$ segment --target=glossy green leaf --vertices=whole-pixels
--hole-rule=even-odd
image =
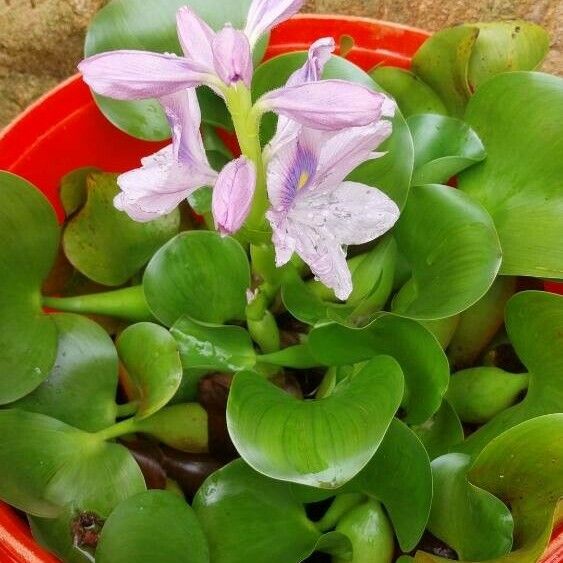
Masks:
[[[440,98],[422,79],[411,72],[400,68],[380,66],[375,68],[370,72],[370,76],[388,93],[394,98],[405,118],[418,114],[429,113],[447,115],[447,111],[443,103]]]
[[[101,173],[100,169],[93,167],[83,167],[72,171],[65,175],[61,180],[59,195],[66,215],[68,217],[80,209],[85,203],[87,199],[87,181],[91,174]]]
[[[485,561],[508,553],[512,545],[513,519],[510,512],[503,502],[487,491],[468,482],[467,472],[471,464],[471,457],[454,453],[439,457],[432,462],[432,473],[434,485],[434,493],[428,527],[431,533],[452,547],[457,553],[460,559],[475,561]]]
[[[355,563],[365,563],[369,561],[373,563],[392,563],[394,551],[394,537],[393,530],[385,513],[380,503],[370,498],[364,503],[352,509],[344,515],[338,523],[336,530],[346,535],[352,543],[352,558],[333,558],[333,563],[344,563],[348,561]]]
[[[400,365],[405,377],[405,394],[401,403],[406,412],[406,421],[410,423],[421,423],[428,419],[440,406],[449,381],[449,366],[444,353],[436,339],[423,327],[415,321],[389,314],[383,314],[362,329],[351,328],[335,323],[325,324],[314,328],[309,334],[308,345],[313,356],[325,365],[346,365],[368,360],[379,354],[387,354],[393,357]]]
[[[273,478],[325,488],[336,488],[348,481],[361,470],[377,450],[400,403],[403,392],[403,378],[399,365],[389,356],[378,356],[370,361],[357,373],[339,383],[330,396],[320,400],[304,401],[296,399],[255,373],[244,371],[236,374],[232,384],[227,407],[227,423],[232,441],[244,460],[258,471]]]
[[[460,314],[435,320],[419,321],[425,328],[431,332],[438,341],[444,350],[447,348],[457,328],[460,318]]]
[[[345,561],[349,561],[352,556],[352,544],[347,535],[337,531],[332,531],[322,535],[319,539],[315,547],[315,551],[319,551],[333,556],[342,557]]]
[[[451,447],[456,445],[462,442],[464,438],[463,428],[458,416],[447,400],[443,400],[442,404],[436,413],[429,419],[423,423],[412,427],[412,429],[421,441],[426,449],[431,460],[443,455],[449,451]]]
[[[471,482],[490,491],[511,506],[515,524],[514,536],[515,540],[515,551],[502,561],[513,563],[533,561],[540,557],[548,544],[558,501],[563,495],[563,415],[559,413],[540,417],[525,422],[509,430],[488,444],[475,461],[469,473]]]
[[[177,36],[175,13],[181,7],[188,4],[216,31],[229,21],[235,28],[243,28],[250,0],[222,5],[220,10],[215,4],[200,0],[162,0],[154,4],[148,4],[143,0],[113,0],[97,13],[93,19],[88,30],[85,47],[86,56],[117,49],[138,49],[164,53],[169,52],[182,54]],[[150,140],[161,140],[170,136],[170,130],[161,107],[156,100],[150,100],[127,102],[96,96],[96,100],[102,111],[113,124],[134,136]],[[198,94],[202,111],[203,122],[227,128],[231,127],[230,117],[222,100],[206,88],[200,88]],[[266,42],[261,40],[254,52],[255,63],[260,61],[263,55]]]
[[[558,413],[538,417],[515,426],[490,442],[476,459],[469,473],[470,482],[496,495],[510,505],[514,519],[514,547],[512,553],[490,560],[489,563],[529,563],[539,561],[549,543],[553,528],[563,521],[563,512],[560,500],[563,494],[563,414]],[[448,561],[419,551],[416,555],[417,563],[438,563]]]
[[[463,170],[484,159],[486,155],[483,145],[476,133],[464,122],[455,118],[431,114],[421,114],[409,118],[407,122],[413,138],[414,148],[414,171],[412,181],[412,185],[419,185],[437,183],[445,183],[451,178]]]
[[[109,286],[117,286],[122,285],[141,269],[161,246],[178,232],[180,221],[178,209],[166,216],[147,223],[140,223],[132,220],[123,212],[116,209],[113,204],[113,199],[119,192],[115,174],[90,174],[87,180],[87,199],[83,208],[67,223],[63,237],[63,244],[66,256],[76,269],[94,281]]]
[[[480,88],[468,106],[465,118],[484,143],[488,159],[459,175],[459,188],[477,200],[488,210],[496,225],[503,250],[502,274],[563,278],[563,223],[561,219],[563,212],[563,193],[562,189],[563,161],[560,157],[563,150],[563,78],[538,73],[520,72],[500,75],[490,80]]]
[[[320,321],[333,318],[345,319],[352,312],[353,308],[344,304],[334,303],[324,300],[294,271],[287,271],[283,277],[281,296],[284,305],[291,315],[300,321],[310,325],[314,325]]]
[[[380,188],[402,208],[407,198],[412,173],[413,159],[413,149],[411,136],[405,121],[400,112],[396,112],[393,122],[393,135],[377,149],[386,152],[386,156],[364,163],[349,176],[351,180]],[[274,88],[284,85],[290,75],[306,61],[306,53],[294,53],[277,56],[257,67],[253,80],[252,89],[254,99]],[[334,56],[326,64],[323,75],[323,79],[341,79],[359,83],[373,89],[381,90],[368,74],[349,61],[340,57]],[[262,140],[267,143],[272,137],[275,129],[276,119],[272,114],[264,117],[262,125]]]
[[[503,411],[474,433],[456,449],[474,456],[480,451],[494,438],[506,430],[529,419],[542,415],[563,411],[563,296],[537,291],[526,291],[514,295],[507,304],[505,322],[508,335],[518,356],[530,373],[528,393],[522,402]]]
[[[349,317],[349,322],[359,326],[365,325],[372,318],[374,313],[383,309],[392,292],[397,258],[397,246],[395,240],[389,235],[380,240],[373,249],[364,255],[361,255],[350,260],[349,265],[355,258],[359,262],[352,272],[353,291],[346,303],[355,306]]]
[[[549,51],[550,39],[547,31],[540,26],[529,21],[518,20],[507,22],[479,23],[470,24],[480,30],[469,61],[468,78],[470,88],[474,91],[490,78],[497,74],[519,70],[533,70],[538,68]]]
[[[408,427],[396,419],[394,419],[380,447],[363,471],[358,476],[350,488],[357,488],[366,494],[381,501],[385,507],[392,523],[401,549],[407,551],[413,549],[421,539],[428,520],[432,498],[432,479],[429,458],[422,443]]]
[[[59,229],[54,211],[44,196],[24,179],[6,172],[0,172],[0,258],[0,335],[0,405],[19,399],[37,387],[48,375],[56,359],[57,347],[57,329],[52,319],[42,313],[40,298],[41,286],[55,261],[59,240]]]
[[[46,380],[37,388],[26,396],[10,405],[10,407],[47,415],[80,429],[91,432],[98,431],[115,423],[116,411],[115,397],[118,380],[118,360],[116,351],[112,341],[105,331],[97,324],[85,317],[71,314],[59,314],[52,316],[58,330],[59,344],[55,365]]]
[[[487,346],[504,323],[504,311],[507,302],[516,290],[516,279],[508,276],[499,276],[484,296],[472,306],[461,314],[459,323],[448,348],[448,357],[453,369],[457,370],[472,366],[484,351]]]
[[[192,231],[179,234],[165,245],[154,255],[145,271],[143,282],[147,302],[154,315],[165,325],[172,326],[182,315],[187,315],[199,321],[214,323],[222,323],[228,320],[241,320],[245,319],[246,291],[250,286],[250,269],[246,253],[237,241],[229,237],[221,237],[218,233],[209,231]]]
[[[432,502],[432,477],[429,458],[423,445],[413,432],[405,424],[394,418],[378,450],[362,471],[353,479],[336,491],[317,489],[300,485],[293,485],[294,494],[305,503],[324,500],[335,494],[348,493],[362,493],[383,503],[392,523],[400,546],[403,551],[411,551],[418,543],[426,527]]]
[[[412,269],[412,277],[394,297],[392,309],[398,313],[415,319],[430,320],[453,316],[471,306],[485,294],[493,282],[501,264],[501,248],[492,219],[482,207],[465,194],[446,186],[434,185],[424,185],[412,190],[408,203],[394,229],[394,234],[401,252],[408,261]]]
[[[462,116],[466,104],[471,94],[468,81],[468,66],[479,31],[475,26],[459,26],[441,30],[432,35],[418,50],[412,60],[412,68],[415,73],[438,94],[450,113],[455,116]]]
[[[171,334],[175,338],[179,348],[181,361],[184,369],[201,368],[211,371],[221,371],[234,372],[254,367],[256,360],[256,356],[250,336],[244,328],[232,325],[218,325],[198,322],[184,315],[171,327]]]
[[[536,69],[549,50],[549,36],[539,25],[523,21],[485,23],[467,24],[441,30],[428,39],[417,52],[413,59],[413,71],[439,94],[451,114],[455,116],[462,116],[466,104],[473,92],[494,75],[511,71]]]
[[[193,511],[187,503],[177,495],[167,491],[151,490],[136,495],[122,502],[110,515],[104,525],[96,551],[96,561],[100,563],[130,563],[134,561],[154,561],[160,563],[206,563],[210,561],[207,542],[200,525]]]
[[[129,397],[130,400],[135,400],[139,402],[136,418],[144,418],[153,414],[169,402],[176,392],[181,382],[183,370],[178,349],[176,342],[169,332],[161,326],[151,323],[139,323],[129,327],[122,332],[116,344],[120,359],[127,373],[129,383],[135,390],[134,397]]]
[[[483,424],[516,402],[520,394],[528,389],[528,374],[513,374],[495,367],[474,367],[455,373],[451,378],[446,397],[462,421],[468,423]]]
[[[215,563],[244,563],[266,561],[273,563],[287,563],[301,561],[309,555],[315,547],[320,536],[319,532],[308,518],[302,505],[292,494],[290,484],[268,478],[256,472],[241,460],[236,460],[208,477],[194,498],[193,507],[208,539],[211,559]]]
[[[0,411],[0,465],[3,469],[0,484],[0,498],[12,505],[33,515],[45,517],[57,517],[65,507],[77,507],[81,509],[95,510],[105,517],[109,512],[103,513],[101,507],[107,506],[110,500],[121,499],[144,489],[144,480],[137,464],[125,448],[121,445],[103,442],[95,435],[83,432],[45,415],[14,409]]]

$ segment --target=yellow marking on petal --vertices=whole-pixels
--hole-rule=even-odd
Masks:
[[[303,171],[300,176],[299,179],[297,188],[300,189],[304,187],[307,183],[309,180],[310,176],[308,172],[307,171]]]

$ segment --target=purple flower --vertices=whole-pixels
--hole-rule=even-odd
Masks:
[[[208,162],[199,129],[201,120],[200,110],[194,88],[189,90],[160,98],[173,133],[173,143],[154,154],[141,160],[142,167],[119,175],[118,184],[122,192],[115,197],[114,204],[116,208],[126,212],[132,219],[143,222],[152,220],[170,212],[192,193],[201,187],[214,184],[218,174],[212,169]]]
[[[352,291],[352,278],[346,262],[345,245],[365,243],[380,236],[392,227],[400,213],[395,203],[379,190],[359,183],[344,181],[345,177],[362,162],[382,155],[373,150],[391,134],[392,128],[390,121],[380,118],[393,116],[395,107],[393,101],[379,93],[377,117],[360,127],[351,127],[335,132],[321,131],[302,126],[290,119],[280,118],[277,131],[268,148],[270,159],[267,176],[269,198],[272,206],[266,215],[272,227],[277,266],[286,264],[294,251],[308,264],[316,277],[333,290],[338,298],[346,299]],[[321,39],[311,46],[307,63],[290,77],[287,87],[292,88],[314,84],[325,84],[331,81],[317,82],[333,48],[329,39]],[[350,98],[349,107],[356,107],[356,98]]]
[[[399,210],[396,204],[380,190],[356,182],[344,181],[345,177],[362,162],[381,155],[372,150],[391,134],[391,122],[384,120],[371,125],[346,129],[337,133],[326,133],[303,127],[293,141],[287,143],[275,153],[268,167],[268,194],[272,206],[266,215],[273,229],[273,240],[276,252],[276,262],[279,267],[288,262],[295,251],[309,266],[316,278],[334,290],[339,299],[346,300],[352,290],[352,278],[346,262],[345,245],[366,243],[382,235],[391,228],[399,217]]]
[[[251,52],[258,38],[273,27],[298,12],[305,0],[254,0],[250,8],[245,32],[235,29],[228,24],[216,34],[191,8],[183,7],[177,11],[177,32],[184,56],[153,53],[145,51],[125,50],[102,53],[83,60],[78,66],[87,84],[97,93],[114,98],[127,100],[152,98],[172,94],[182,89],[205,85],[209,86],[222,96],[223,87],[242,82],[249,88],[253,72]]]
[[[284,87],[269,92],[256,102],[259,111],[274,111],[280,115],[276,136],[272,142],[272,146],[276,146],[284,140],[288,139],[297,131],[299,124],[321,130],[333,131],[349,127],[368,125],[389,114],[389,99],[382,94],[373,91],[362,85],[340,80],[320,80],[324,66],[329,59],[335,47],[334,39],[327,37],[318,40],[310,46],[306,64],[292,74]]]
[[[304,3],[304,0],[254,0],[250,6],[247,21],[245,32],[252,46],[255,44],[259,37],[276,26],[289,18],[299,12]]]
[[[223,235],[232,234],[239,230],[246,218],[250,210],[256,185],[256,170],[254,164],[245,157],[241,157],[232,161],[224,167],[218,177],[213,191],[212,210],[217,230]]]

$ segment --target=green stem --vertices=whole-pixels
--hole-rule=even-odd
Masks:
[[[253,162],[256,168],[257,179],[253,205],[246,223],[244,231],[252,242],[261,242],[267,239],[267,228],[265,222],[265,215],[268,205],[265,171],[259,134],[261,115],[254,110],[250,90],[240,83],[225,91],[226,104],[231,114],[236,135],[243,155]]]
[[[280,333],[275,318],[267,308],[263,314],[262,319],[256,320],[247,317],[247,327],[252,338],[259,346],[263,353],[272,353],[278,351],[280,348]]]
[[[99,439],[105,441],[113,439],[124,435],[131,434],[137,432],[137,420],[133,418],[130,418],[119,422],[103,430],[99,431],[95,434]]]
[[[102,293],[71,297],[43,297],[43,306],[61,311],[85,314],[100,314],[135,322],[155,320],[145,300],[144,288],[141,285]]]
[[[139,404],[138,401],[132,401],[127,403],[117,405],[117,418],[123,418],[127,417],[132,416],[137,412]]]
[[[319,531],[324,533],[335,528],[339,520],[348,512],[353,508],[361,503],[365,498],[363,494],[357,493],[348,493],[346,494],[341,494],[335,497],[330,507],[321,519],[315,523],[316,526]]]
[[[299,369],[306,369],[320,366],[321,365],[312,355],[307,345],[305,344],[299,344],[275,352],[261,355],[257,355],[257,362],[270,364],[282,367],[287,367]]]

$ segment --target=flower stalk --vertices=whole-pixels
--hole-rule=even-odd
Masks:
[[[242,154],[254,163],[256,170],[256,185],[252,207],[247,219],[244,230],[249,240],[259,243],[268,240],[267,229],[265,221],[265,213],[268,207],[268,200],[266,190],[266,178],[263,159],[262,148],[260,142],[260,126],[261,116],[255,109],[252,103],[251,93],[249,89],[240,82],[235,86],[225,90],[225,100],[232,119],[237,138]]]

